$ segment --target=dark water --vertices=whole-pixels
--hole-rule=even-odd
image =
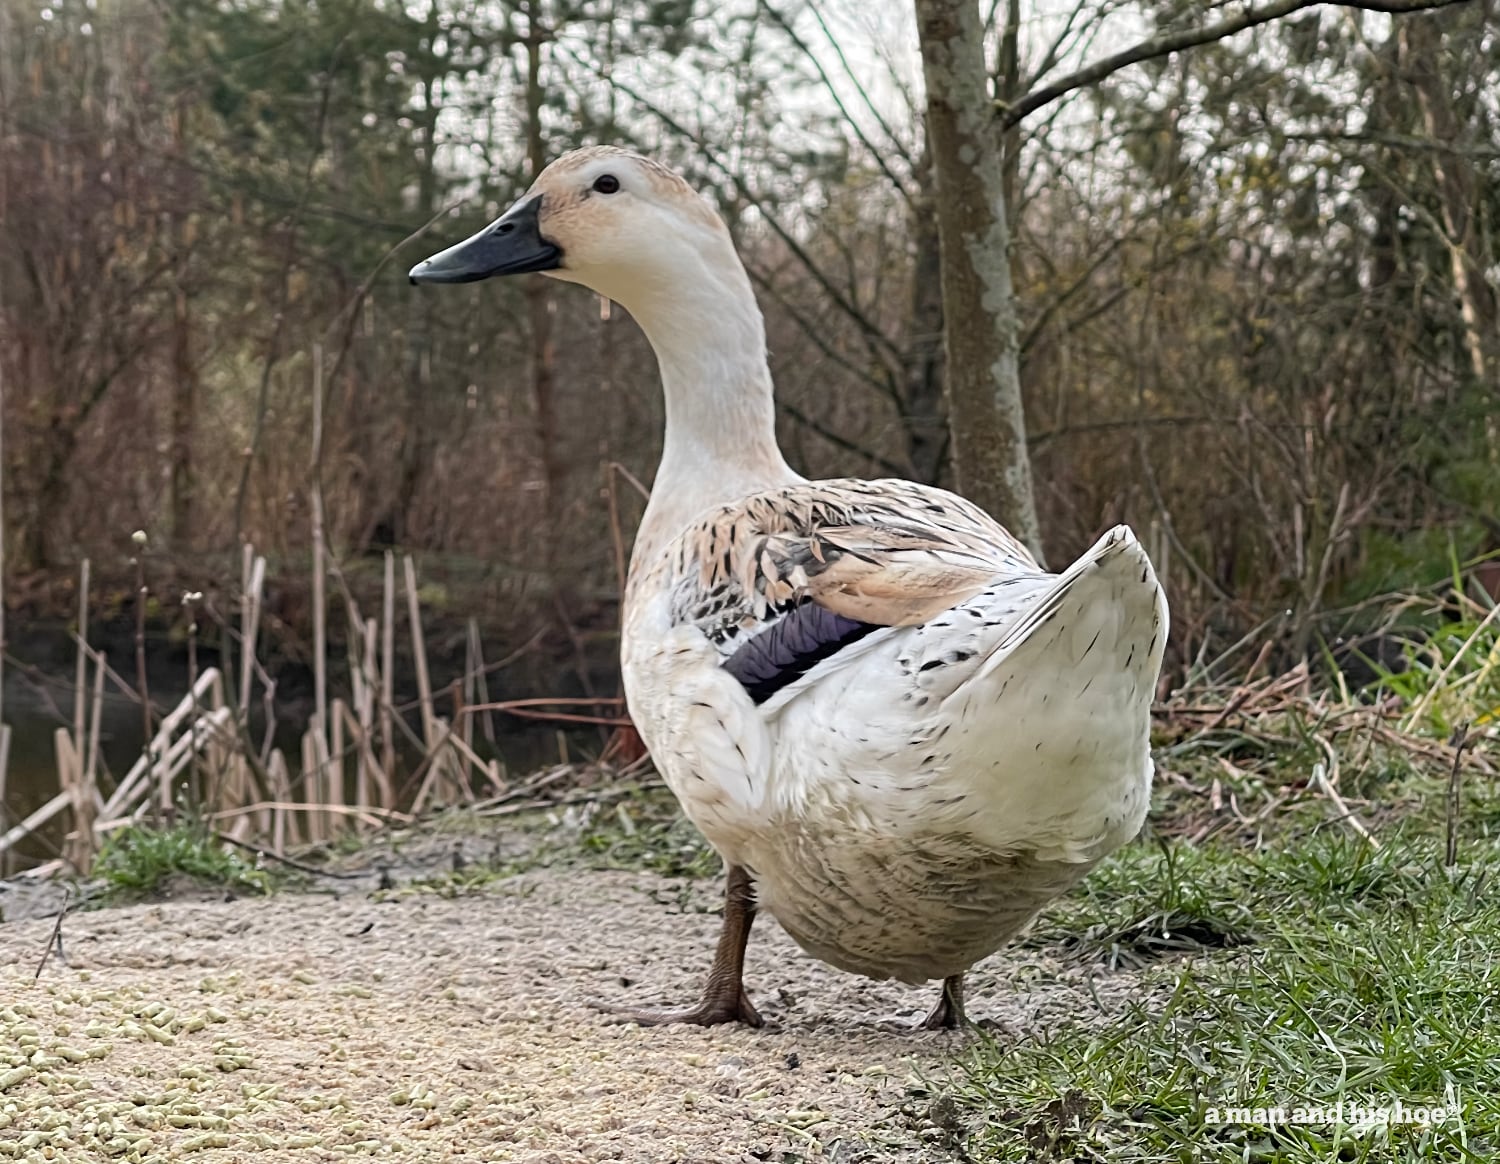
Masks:
[[[36,683],[8,673],[5,681],[4,716],[12,732],[4,798],[0,805],[0,833],[46,803],[59,792],[54,736],[57,727],[72,727],[73,685],[46,683],[39,691]],[[141,752],[143,744],[139,705],[122,697],[107,695],[100,715],[100,765],[108,772],[123,773]],[[7,854],[0,854],[0,872],[11,872],[57,855],[66,814],[40,833],[22,841]]]
[[[8,777],[0,808],[1,833],[59,793],[53,733],[61,726],[72,730],[77,650],[67,622],[17,617],[7,627],[7,665],[4,672],[3,718],[13,728]],[[261,661],[276,679],[276,740],[294,771],[299,767],[300,738],[313,711],[313,675],[303,660],[266,642]],[[145,741],[140,705],[106,681],[100,732],[101,787],[106,795],[141,754]],[[559,760],[559,734],[554,725],[495,714],[496,745],[490,746],[475,726],[475,747],[484,758],[499,758],[511,774],[526,773]],[[148,685],[157,717],[174,708],[189,690],[194,669],[185,642],[166,625],[147,627],[145,658]],[[131,684],[135,682],[135,627],[133,618],[117,613],[91,621],[89,640]],[[428,649],[438,715],[451,714],[446,690],[463,669],[463,636],[435,636]],[[490,676],[490,689],[496,698],[577,693],[556,669]],[[67,813],[0,858],[0,875],[58,856]],[[398,708],[414,702],[416,682],[412,663],[398,643],[395,698]],[[599,752],[604,739],[600,730],[568,730],[564,745],[574,760]],[[347,696],[351,685],[342,673],[343,644],[330,643],[329,697]],[[196,674],[220,663],[213,641],[202,641],[196,649]],[[263,740],[264,712],[258,684],[250,707],[252,739]],[[613,685],[615,668],[612,646],[601,658],[595,681],[601,688]],[[420,756],[398,755],[398,769],[411,770]],[[406,721],[415,727],[419,718],[412,712]]]
[[[60,792],[53,734],[60,727],[73,728],[73,682],[6,670],[3,714],[12,731],[7,781],[0,807],[0,834],[44,804]],[[124,695],[106,692],[100,718],[100,783],[105,796],[141,755],[145,742],[140,705]],[[493,748],[475,731],[475,746],[482,756],[499,758],[511,774],[531,771],[559,760],[558,733],[548,725],[496,715],[497,743]],[[58,856],[69,816],[65,811],[42,829],[0,856],[0,877]],[[295,780],[302,734],[311,706],[299,699],[277,707],[276,745],[285,752]],[[601,742],[597,732],[569,732],[565,743],[574,760],[598,751]],[[174,708],[189,687],[184,673],[179,687],[153,687],[153,702],[158,710]],[[258,742],[263,738],[264,716],[258,704],[252,708],[251,736]],[[420,757],[408,751],[398,758],[398,763],[409,770]]]

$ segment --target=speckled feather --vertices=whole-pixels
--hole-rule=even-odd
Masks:
[[[880,626],[910,625],[930,618],[984,589],[999,574],[1033,575],[1040,571],[1031,555],[986,513],[954,494],[908,481],[837,479],[796,483],[754,495],[712,510],[677,538],[671,552],[632,579],[632,589],[664,585],[672,589],[672,621],[695,625],[728,656],[743,639],[762,633],[803,600],[810,600],[843,617]]]

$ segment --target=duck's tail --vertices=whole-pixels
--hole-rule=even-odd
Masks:
[[[998,669],[1037,673],[1075,675],[1084,684],[1090,675],[1125,670],[1155,683],[1169,626],[1167,604],[1148,555],[1128,526],[1119,525],[1109,531],[1062,573],[1023,616],[1015,621],[995,643],[970,682],[981,684]]]
[[[969,827],[997,850],[1016,845],[1064,862],[1091,862],[1136,832],[1147,808],[1152,768],[1149,746],[1150,715],[1168,627],[1166,602],[1147,555],[1129,529],[1121,525],[1110,531],[1034,600],[1034,605],[996,641],[977,669],[942,705],[963,732],[969,756],[992,773]]]

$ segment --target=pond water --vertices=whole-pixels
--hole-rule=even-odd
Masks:
[[[5,674],[4,715],[12,733],[3,800],[0,800],[0,833],[6,830],[54,797],[59,791],[54,736],[57,727],[72,727],[73,685],[28,677],[11,669]],[[106,695],[100,718],[100,759],[104,771],[123,774],[140,754],[143,744],[140,706],[120,695]],[[56,856],[61,840],[61,823],[23,841],[7,854],[0,854],[0,872],[8,873]]]
[[[13,732],[4,794],[0,801],[0,834],[46,803],[60,791],[53,735],[59,727],[72,728],[74,683],[9,668],[5,675],[4,715]],[[100,783],[107,796],[116,778],[126,773],[140,756],[145,742],[140,705],[122,694],[106,693],[100,717]],[[497,747],[491,748],[476,735],[476,749],[487,758],[496,753],[512,773],[529,771],[557,761],[559,753],[558,733],[548,724],[496,717]],[[58,856],[67,819],[66,812],[0,857],[0,878]],[[276,742],[295,768],[300,751],[300,736],[311,708],[304,700],[294,699],[279,707]],[[567,734],[567,745],[575,758],[597,751],[601,742],[597,733],[579,732]],[[185,673],[177,686],[154,686],[156,708],[173,707],[189,687]],[[264,730],[264,715],[257,705],[252,708],[251,734],[259,741]],[[417,758],[408,748],[397,761],[410,768]]]

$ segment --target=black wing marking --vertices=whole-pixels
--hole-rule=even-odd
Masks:
[[[807,599],[791,609],[768,629],[743,644],[721,665],[742,684],[755,704],[762,704],[780,690],[805,674],[820,662],[881,627],[839,615]]]

